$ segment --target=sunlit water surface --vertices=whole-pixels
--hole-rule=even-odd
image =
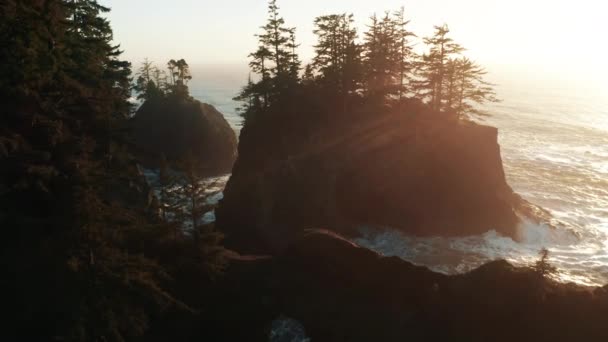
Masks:
[[[397,231],[370,227],[361,227],[362,237],[355,242],[388,255],[394,255],[445,273],[463,272],[490,260],[504,258],[516,264],[529,264],[535,261],[541,248],[546,247],[551,251],[551,262],[560,269],[559,279],[590,285],[608,284],[608,95],[607,89],[598,86],[583,88],[570,84],[560,85],[556,82],[510,81],[505,78],[496,80],[498,95],[503,101],[487,108],[493,115],[482,122],[499,128],[499,140],[508,183],[526,199],[550,211],[565,227],[557,230],[525,221],[520,227],[521,239],[517,242],[490,231],[486,234],[462,238],[418,238],[405,235]],[[235,111],[236,104],[231,99],[248,76],[242,72],[214,70],[199,72],[195,71],[195,78],[189,86],[194,97],[216,106],[238,132],[241,121]]]

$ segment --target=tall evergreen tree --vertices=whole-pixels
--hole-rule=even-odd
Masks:
[[[317,37],[317,43],[315,47],[316,54],[313,60],[312,67],[321,74],[321,80],[323,85],[340,94],[347,95],[352,92],[355,91],[360,81],[360,51],[359,47],[355,41],[357,37],[357,31],[353,24],[354,20],[352,14],[348,15],[344,14],[333,14],[319,17],[315,19],[315,28],[314,32]]]
[[[136,82],[134,89],[138,94],[137,98],[140,100],[145,100],[162,97],[164,94],[163,88],[166,86],[162,82],[161,73],[159,69],[150,61],[146,58],[143,62],[136,75]]]
[[[3,62],[0,66],[0,97],[5,113],[0,119],[0,225],[9,228],[2,244],[2,268],[12,276],[3,283],[15,297],[4,303],[12,316],[7,325],[19,332],[15,338],[7,331],[4,336],[11,340],[38,340],[121,341],[140,337],[145,333],[151,315],[159,316],[162,308],[179,304],[164,288],[169,280],[164,268],[154,256],[154,246],[160,246],[169,233],[147,213],[146,201],[140,198],[141,179],[133,158],[126,147],[131,85],[129,63],[121,60],[119,47],[112,45],[112,29],[104,14],[108,9],[91,0],[22,0],[6,0],[0,4],[0,52]]]
[[[403,48],[398,44],[403,41],[403,35],[405,31],[402,33],[391,16],[387,11],[382,19],[378,19],[376,15],[371,17],[371,22],[364,38],[363,60],[366,84],[365,90],[369,98],[375,101],[384,102],[392,96],[399,93],[401,87],[399,84],[402,64],[401,60]]]
[[[146,58],[137,72],[137,80],[133,88],[138,94],[138,99],[145,100],[162,97],[168,95],[186,99],[190,97],[189,93],[188,84],[192,77],[188,63],[183,59],[172,59],[167,63],[167,67],[170,77],[168,80],[165,72],[161,70]]]
[[[498,102],[493,89],[493,85],[485,81],[482,77],[487,74],[486,70],[466,57],[461,58],[449,60],[446,67],[446,74],[447,81],[445,85],[445,94],[444,111],[451,110],[455,112],[459,118],[472,115],[477,116],[486,114],[474,105],[489,102]]]
[[[154,66],[152,70],[152,79],[155,84],[159,90],[160,91],[164,93],[166,90],[167,85],[168,81],[166,73],[164,70],[162,70],[156,66]]]
[[[187,84],[192,78],[189,67],[188,63],[183,59],[176,60],[172,58],[167,64],[168,69],[170,72],[172,83],[168,87],[169,92],[174,96],[186,98],[189,97],[189,92]]]
[[[223,248],[219,245],[223,237],[222,234],[215,230],[212,223],[205,222],[205,215],[214,209],[214,205],[210,203],[210,198],[218,193],[217,186],[213,181],[206,180],[200,177],[200,170],[194,157],[191,155],[182,160],[180,167],[183,171],[183,180],[182,185],[176,190],[184,201],[182,203],[179,214],[175,216],[177,220],[186,233],[191,235],[191,244],[193,248],[192,255],[196,260],[195,264],[204,269],[206,273],[215,274],[223,270],[224,263]]]
[[[291,84],[287,85],[292,87],[296,85],[299,80],[299,75],[301,68],[301,62],[298,55],[296,50],[300,45],[296,41],[295,28],[291,28],[289,32],[289,40],[287,44],[287,48],[289,49],[288,72],[288,76],[287,78],[289,83]]]
[[[264,32],[258,35],[260,45],[266,48],[270,53],[270,59],[274,62],[274,66],[270,70],[274,77],[275,81],[274,87],[277,88],[283,87],[289,76],[289,65],[291,60],[290,37],[293,32],[293,28],[286,27],[284,19],[278,13],[279,8],[275,0],[270,0],[268,8],[268,21],[262,28]]]
[[[315,72],[321,74],[317,79],[318,84],[325,88],[323,93],[337,96],[342,102],[342,111],[345,113],[349,97],[357,93],[361,83],[361,47],[356,43],[357,35],[352,14],[336,14],[322,16],[315,19],[315,33],[317,37],[317,43],[314,48],[316,54],[306,77],[313,80]]]
[[[250,74],[246,85],[242,89],[239,95],[234,98],[234,100],[242,103],[240,107],[236,109],[244,119],[246,125],[254,114],[261,112],[265,108],[267,101],[267,93],[260,94],[259,88],[264,89],[263,84],[268,79],[264,78],[259,82],[254,83]]]
[[[315,75],[314,68],[312,64],[306,64],[303,75],[302,76],[302,81],[303,85],[310,86],[314,86],[315,79]]]
[[[258,49],[249,55],[251,59],[250,64],[251,71],[258,76],[259,80],[255,83],[249,84],[236,96],[235,100],[244,102],[245,106],[241,108],[241,115],[251,118],[260,110],[264,110],[291,88],[299,83],[300,61],[296,52],[298,45],[295,39],[295,28],[286,27],[284,19],[279,14],[279,8],[275,0],[269,0],[267,24],[261,27],[263,32],[256,35],[258,39]],[[260,103],[261,106],[249,107],[246,103]]]
[[[260,98],[263,104],[263,108],[267,108],[270,102],[270,95],[272,92],[272,76],[270,67],[272,55],[270,51],[264,46],[260,46],[257,51],[249,55],[252,59],[250,63],[250,67],[253,73],[259,75],[260,79],[256,84],[253,84],[249,87],[247,89],[251,96]],[[251,74],[250,79],[251,81]]]
[[[419,64],[418,75],[421,79],[416,82],[415,90],[423,99],[427,99],[430,105],[433,109],[438,111],[443,109],[445,84],[446,79],[447,65],[450,58],[461,53],[465,48],[454,42],[452,38],[448,37],[449,29],[447,25],[442,26],[435,26],[435,32],[433,36],[424,38],[424,42],[429,46],[429,50],[428,54],[424,54]]]
[[[411,37],[415,37],[415,34],[406,28],[410,21],[405,19],[405,8],[402,7],[393,14],[393,19],[396,30],[395,38],[396,48],[396,52],[399,76],[398,87],[398,99],[400,104],[405,94],[409,92],[408,85],[408,81],[409,75],[412,71],[414,62],[414,54],[412,50],[412,46],[410,41]]]

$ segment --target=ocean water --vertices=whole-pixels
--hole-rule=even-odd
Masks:
[[[355,242],[387,255],[393,255],[444,273],[464,272],[491,260],[503,258],[520,265],[530,264],[537,260],[539,250],[544,247],[550,249],[550,262],[560,269],[556,277],[562,281],[590,285],[608,285],[608,95],[608,88],[586,84],[581,86],[565,81],[531,80],[499,74],[492,79],[502,102],[486,106],[492,116],[481,121],[499,128],[499,139],[507,181],[515,191],[531,202],[548,210],[561,224],[559,229],[527,222],[521,224],[517,241],[499,235],[492,230],[482,235],[459,238],[416,238],[385,227],[361,227],[362,237]],[[236,131],[240,130],[241,120],[235,109],[239,105],[231,100],[248,78],[246,69],[223,68],[194,69],[194,78],[190,85],[192,96],[218,107]]]

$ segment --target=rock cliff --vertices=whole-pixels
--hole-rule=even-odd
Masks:
[[[295,234],[305,228],[322,226],[344,234],[354,233],[353,228],[365,224],[396,227],[410,234],[453,236],[476,234],[494,229],[503,234],[513,236],[519,221],[517,213],[523,202],[512,190],[506,182],[495,128],[456,120],[426,112],[423,106],[414,106],[405,112],[373,115],[361,113],[326,118],[305,113],[290,113],[256,121],[242,130],[239,148],[239,157],[217,213],[217,226],[227,234],[227,245],[241,251],[269,253],[282,250]]]
[[[212,176],[220,174],[229,173],[236,158],[237,141],[235,133],[221,113],[212,106],[195,100],[170,97],[146,101],[138,110],[133,119],[133,135],[140,159],[149,166],[155,166],[163,153],[169,161],[181,159],[191,152],[199,161],[204,175]]]

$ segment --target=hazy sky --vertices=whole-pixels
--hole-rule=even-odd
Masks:
[[[411,22],[410,29],[420,36],[431,34],[433,25],[445,23],[449,24],[454,39],[468,49],[466,54],[491,69],[512,68],[549,73],[559,75],[558,71],[565,71],[564,75],[576,72],[583,78],[608,78],[606,35],[608,31],[604,21],[608,7],[602,0],[413,0],[408,1],[388,0],[278,0],[280,10],[288,25],[296,27],[302,57],[305,61],[311,57],[314,38],[312,33],[314,17],[324,14],[347,12],[354,14],[358,25],[363,29],[371,13],[397,9],[403,5]],[[113,9],[109,16],[113,26],[116,42],[121,43],[127,59],[135,63],[146,57],[160,63],[172,58],[185,58],[191,65],[220,64],[246,65],[247,56],[256,46],[255,34],[265,22],[267,2],[262,0],[99,0]]]

